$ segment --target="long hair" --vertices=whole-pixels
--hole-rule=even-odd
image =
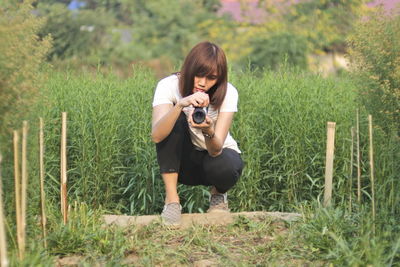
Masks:
[[[218,78],[216,84],[206,92],[209,94],[210,102],[217,110],[220,107],[225,97],[227,89],[227,64],[225,55],[222,49],[210,42],[201,42],[192,48],[192,49],[186,57],[181,69],[180,73],[179,86],[180,94],[185,97],[193,93],[194,81],[195,76],[200,77],[204,77],[216,73]]]

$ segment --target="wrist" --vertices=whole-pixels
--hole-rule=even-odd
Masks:
[[[176,105],[179,109],[183,109],[184,107],[181,103],[181,101],[178,101]]]
[[[215,136],[215,131],[213,130],[203,131],[202,129],[202,133],[204,137],[211,139]]]

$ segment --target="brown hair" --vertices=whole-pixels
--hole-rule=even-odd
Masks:
[[[194,81],[195,76],[202,77],[217,73],[217,81],[215,85],[207,91],[210,98],[210,103],[217,109],[220,107],[225,97],[227,89],[227,64],[225,55],[222,49],[210,42],[201,42],[192,48],[192,49],[186,57],[181,69],[179,83],[180,94],[185,97],[193,93]]]

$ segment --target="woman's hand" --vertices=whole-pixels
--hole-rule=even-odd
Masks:
[[[202,123],[198,124],[193,121],[192,115],[194,110],[192,110],[189,114],[188,118],[188,122],[193,128],[197,128],[202,130],[202,132],[207,134],[212,135],[214,134],[214,122],[207,114],[205,119]]]
[[[209,105],[209,95],[203,92],[197,92],[193,94],[179,100],[177,104],[181,107],[186,107],[192,105],[195,107],[205,107]]]

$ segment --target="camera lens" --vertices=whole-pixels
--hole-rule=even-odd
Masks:
[[[206,117],[206,113],[204,109],[205,108],[196,107],[194,110],[193,115],[192,113],[192,117],[193,121],[197,124],[201,124],[204,121]]]

